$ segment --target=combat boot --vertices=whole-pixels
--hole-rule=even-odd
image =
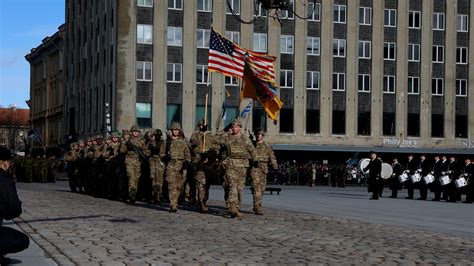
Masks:
[[[204,202],[202,201],[198,202],[200,203],[200,212],[203,213],[208,213],[208,208]]]
[[[136,192],[138,191],[134,188],[131,188],[129,192],[129,198],[130,204],[135,204],[136,196]]]
[[[176,206],[172,205],[171,207],[170,205],[170,210],[169,211],[173,213],[176,213],[178,209]]]
[[[231,218],[237,217],[236,216],[238,211],[237,211],[234,203],[230,203],[229,205],[229,209],[228,211]]]
[[[262,211],[261,207],[258,207],[254,208],[254,214],[259,215],[263,215],[263,209]]]
[[[157,205],[161,205],[160,196],[159,195],[155,195],[153,201],[154,204]]]

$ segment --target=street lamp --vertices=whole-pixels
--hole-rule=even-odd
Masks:
[[[107,103],[109,102],[105,103],[105,110],[106,124],[106,128],[107,134],[110,134],[111,130],[111,118],[110,120],[111,115],[110,114],[109,103]]]

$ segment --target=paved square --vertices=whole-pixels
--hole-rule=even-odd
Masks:
[[[193,206],[170,214],[166,209],[143,203],[133,206],[118,202],[68,192],[65,181],[54,184],[18,184],[19,193],[24,205],[24,212],[18,224],[40,246],[45,250],[47,256],[61,265],[75,264],[84,265],[115,265],[126,264],[131,265],[181,263],[351,263],[359,264],[402,263],[451,263],[474,264],[474,234],[472,234],[474,205],[383,199],[377,202],[369,201],[366,191],[362,188],[335,189],[326,187],[306,188],[284,187],[281,195],[264,196],[265,215],[257,217],[251,213],[251,195],[247,188],[243,219],[231,219],[224,217],[225,212],[221,198],[221,189],[217,187],[211,189],[211,214],[200,214]],[[412,218],[419,209],[425,209],[429,219],[435,220],[437,213],[445,214],[445,210],[455,209],[459,216],[445,217],[450,222],[454,223],[458,217],[461,230],[446,230],[439,232],[435,222],[423,229]],[[405,222],[400,226],[382,218],[386,216],[389,221],[391,216]],[[407,215],[403,218],[403,210],[400,206],[406,206]],[[423,223],[423,213],[419,213],[419,224]]]

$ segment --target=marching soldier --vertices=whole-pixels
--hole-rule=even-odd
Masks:
[[[33,180],[33,158],[32,158],[30,153],[27,153],[26,156],[26,158],[24,162],[25,176],[25,182],[31,183]]]
[[[371,158],[370,163],[362,170],[365,172],[369,171],[369,175],[367,181],[368,187],[368,191],[372,193],[372,197],[369,199],[374,200],[378,200],[382,184],[381,176],[382,166],[382,162],[378,157],[377,159],[377,154],[374,152],[370,152],[370,156]]]
[[[390,198],[397,198],[398,194],[398,190],[401,190],[402,186],[403,185],[399,182],[398,177],[399,176],[403,173],[403,170],[401,165],[398,161],[398,158],[394,158],[393,161],[392,165],[393,173],[389,180],[389,188],[392,192]]]
[[[166,180],[168,183],[170,206],[170,212],[176,212],[179,198],[187,175],[187,168],[190,164],[191,158],[188,142],[182,133],[180,123],[176,122],[173,122],[170,129],[172,133],[168,136],[166,145],[165,156],[167,162],[166,171]]]
[[[153,200],[156,205],[158,205],[161,203],[160,196],[162,191],[164,174],[165,172],[165,165],[162,158],[165,154],[165,146],[164,142],[162,138],[162,132],[159,128],[154,131],[147,132],[146,137],[147,141],[146,146],[146,154],[149,158],[150,176],[152,183]]]
[[[273,151],[272,147],[264,141],[264,133],[263,129],[257,129],[255,133],[255,144],[254,142],[255,149],[255,160],[253,163],[250,173],[252,182],[253,192],[253,200],[254,208],[253,210],[256,215],[263,215],[262,204],[262,200],[263,194],[266,188],[268,169],[268,164],[271,163],[273,169],[277,169],[278,167],[277,161]]]
[[[255,161],[254,147],[249,138],[242,134],[241,133],[241,123],[238,119],[234,119],[231,124],[230,133],[223,138],[223,143],[225,150],[223,157],[223,165],[225,173],[224,179],[229,188],[229,208],[228,210],[231,217],[241,217],[239,210],[243,195],[243,190],[248,168],[250,165],[249,161]]]
[[[96,143],[95,139],[91,137],[88,139],[86,143],[85,152],[85,156],[83,161],[84,165],[86,168],[86,173],[84,183],[84,188],[86,193],[90,195],[93,193],[93,183],[95,171],[93,163],[94,159],[95,149],[94,141]]]
[[[79,147],[77,156],[76,161],[77,168],[76,175],[76,179],[77,183],[76,184],[79,190],[79,193],[83,193],[85,189],[85,183],[88,170],[87,167],[88,167],[86,163],[87,161],[86,156],[86,152],[87,148],[86,143],[84,140],[79,140]]]
[[[103,154],[103,156],[106,161],[105,165],[105,179],[104,177],[105,185],[105,192],[106,196],[112,199],[116,199],[118,196],[118,181],[119,173],[118,173],[120,158],[119,147],[120,149],[119,135],[115,132],[111,133],[110,143],[108,143],[106,148]]]
[[[430,166],[428,160],[426,160],[426,156],[425,155],[421,155],[420,158],[419,169],[421,169],[420,175],[423,177],[427,175],[431,172],[430,170]],[[426,200],[427,198],[427,185],[423,182],[425,181],[422,181],[418,182],[418,186],[420,193],[420,197],[417,199],[420,200]]]
[[[64,160],[67,164],[67,173],[69,181],[69,185],[71,192],[76,192],[77,184],[76,176],[77,164],[76,159],[77,161],[79,147],[77,143],[71,143],[71,150],[67,152],[64,156]]]
[[[132,136],[127,140],[126,138],[124,145],[121,145],[120,152],[125,154],[125,165],[128,178],[128,185],[129,199],[131,204],[135,204],[137,190],[138,186],[138,182],[141,175],[141,161],[146,160],[144,152],[145,148],[145,142],[140,135],[140,131],[137,126],[133,125],[130,130]]]
[[[95,149],[93,162],[94,166],[93,186],[94,196],[103,197],[105,192],[104,183],[105,162],[105,158],[103,156],[107,148],[107,145],[103,143],[103,136],[99,135],[95,138],[95,142],[94,149]]]
[[[47,182],[48,170],[48,160],[45,153],[44,153],[42,157],[39,162],[40,177],[40,181],[41,183],[45,183]]]
[[[192,162],[195,168],[195,179],[197,184],[198,190],[198,198],[200,211],[207,214],[208,210],[206,203],[208,199],[210,186],[209,177],[210,174],[208,170],[210,166],[209,153],[212,147],[212,136],[206,132],[207,130],[207,125],[204,124],[204,120],[200,120],[198,123],[199,130],[193,133],[190,139],[190,147],[192,152],[193,158]]]

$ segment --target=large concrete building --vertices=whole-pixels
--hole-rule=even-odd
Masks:
[[[63,43],[65,31],[64,25],[61,25],[56,33],[49,37],[44,38],[38,47],[31,49],[30,53],[25,56],[26,60],[30,63],[30,99],[29,103],[30,111],[31,128],[39,131],[41,135],[41,145],[46,148],[58,146],[66,141],[65,133],[63,129],[64,92],[63,81]]]
[[[19,109],[15,107],[10,107],[8,108],[0,108],[0,147],[5,147],[11,150],[17,150],[24,149],[26,144],[25,142],[29,128],[29,114],[30,110],[26,109]]]
[[[210,31],[212,27],[243,47],[277,56],[276,69],[280,85],[279,93],[284,103],[278,124],[270,123],[260,105],[254,104],[247,128],[263,127],[267,132],[267,138],[276,149],[307,150],[367,151],[373,149],[391,152],[429,152],[474,153],[474,108],[468,108],[474,97],[472,88],[474,72],[474,36],[469,32],[474,26],[474,5],[468,0],[317,0],[315,6],[307,1],[289,0],[293,12],[283,11],[281,21],[275,20],[251,0],[119,0],[84,1],[66,0],[66,29],[64,61],[65,87],[65,129],[68,134],[82,136],[128,128],[132,125],[165,129],[174,121],[181,122],[187,136],[194,130],[198,120],[204,116],[205,96],[209,92],[209,125],[215,130],[225,100],[227,123],[238,114],[240,81],[217,74],[207,75],[207,62]],[[240,23],[239,19],[246,21],[255,20],[253,24]],[[307,17],[309,13],[309,19],[299,19],[296,15]]]

